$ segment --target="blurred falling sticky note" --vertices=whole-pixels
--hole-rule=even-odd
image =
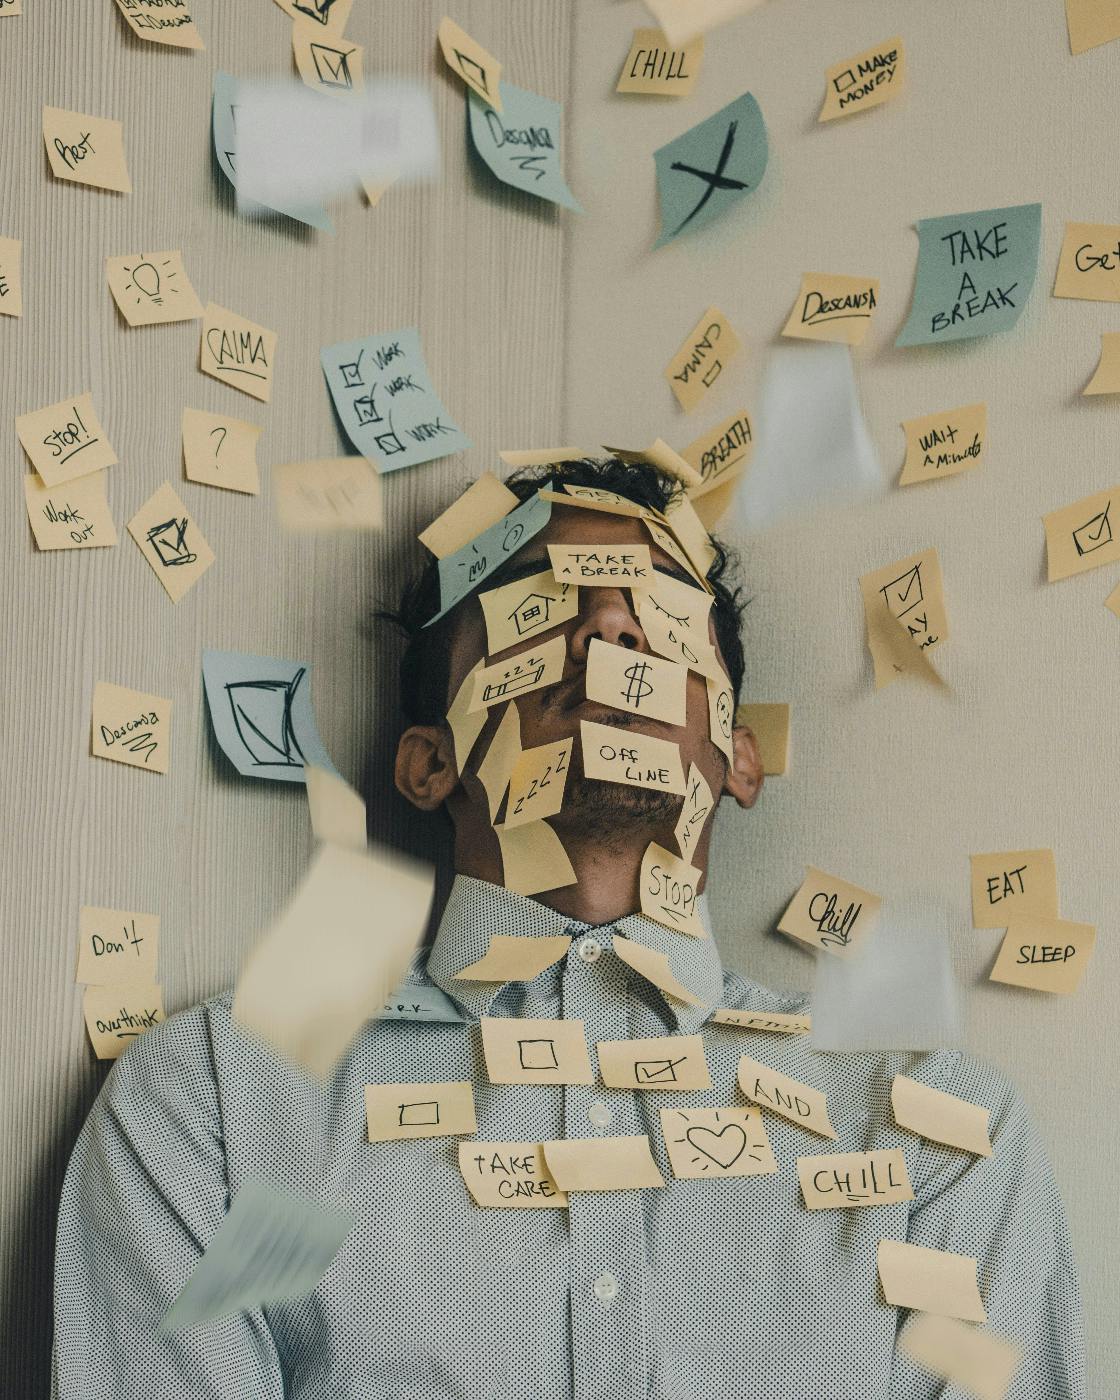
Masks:
[[[769,160],[766,128],[757,102],[749,91],[703,121],[654,152],[661,216],[661,232],[654,246],[659,248],[686,229],[693,230],[706,226],[759,186]]]
[[[202,318],[203,309],[186,274],[180,251],[167,250],[148,254],[142,253],[106,258],[106,275],[110,290],[123,318],[131,326],[143,326]]]
[[[141,0],[116,0],[116,4],[130,31],[141,39],[169,46],[201,50],[206,47],[195,25],[186,0]]]
[[[698,884],[704,872],[652,841],[647,847],[642,861],[640,899],[642,913],[661,925],[704,940],[708,935],[698,913]]]
[[[665,1182],[652,1155],[650,1140],[647,1134],[583,1139],[575,1138],[542,1143],[545,1160],[557,1184],[562,1191],[628,1189],[665,1186]]]
[[[691,93],[700,70],[704,47],[703,36],[698,36],[682,46],[671,46],[658,28],[636,28],[634,32],[632,44],[623,65],[615,91],[622,93],[635,93],[685,97]]]
[[[693,1034],[598,1042],[596,1046],[600,1077],[606,1087],[662,1091],[697,1090],[711,1089],[712,1084],[701,1035]]]
[[[163,774],[168,772],[170,759],[171,719],[172,700],[104,682],[96,682],[92,702],[91,755]]]
[[[319,1284],[355,1223],[350,1214],[254,1180],[242,1181],[220,1226],[158,1327],[161,1333],[194,1326],[247,1310],[309,1296]]]
[[[385,192],[395,183],[395,179],[391,178],[380,181],[362,176],[359,181],[369,207],[372,208],[377,206]]]
[[[552,503],[542,491],[531,495],[516,508],[452,554],[440,558],[438,568],[440,583],[440,611],[424,625],[429,627],[481,584],[512,555],[545,528],[551,517]]]
[[[685,797],[674,831],[674,836],[683,860],[690,861],[699,841],[700,836],[713,810],[714,800],[710,786],[700,769],[692,762],[689,769]]]
[[[362,797],[334,771],[306,762],[304,771],[312,830],[317,841],[363,851],[367,848],[367,826],[366,807]]]
[[[737,1075],[739,1086],[747,1098],[775,1112],[801,1127],[831,1139],[838,1138],[828,1116],[825,1094],[743,1054],[739,1059]]]
[[[1101,352],[1097,367],[1091,379],[1082,391],[1082,395],[1094,395],[1120,392],[1120,333],[1101,332]]]
[[[355,1035],[398,986],[426,926],[434,887],[433,871],[385,850],[358,851],[325,843],[320,846],[291,901],[246,959],[231,1006],[234,1020],[272,1045],[281,1055],[321,1078],[327,1078]]]
[[[591,1084],[594,1078],[586,1044],[584,1020],[481,1016],[479,1024],[489,1081],[494,1084]]]
[[[741,705],[737,708],[735,723],[749,729],[755,738],[765,775],[772,776],[784,775],[788,771],[790,732],[790,705],[786,703],[753,702]]]
[[[987,411],[984,402],[904,421],[901,425],[906,435],[906,454],[899,482],[900,486],[954,475],[981,466],[987,443]]]
[[[483,957],[455,974],[455,980],[504,982],[511,981],[531,981],[565,957],[571,948],[572,940],[569,935],[540,936],[534,937],[519,935],[513,936],[494,933]]]
[[[200,367],[203,372],[264,402],[270,402],[277,341],[277,334],[213,303],[208,303],[204,311],[200,351]]]
[[[76,549],[115,546],[119,540],[106,497],[106,473],[99,471],[55,487],[47,487],[35,472],[24,476],[24,493],[29,520],[39,550]]]
[[[902,91],[905,84],[906,68],[903,41],[897,36],[849,58],[840,61],[825,72],[826,94],[818,120],[823,122],[881,105]]]
[[[577,877],[560,839],[546,821],[540,820],[508,830],[501,826],[493,827],[499,841],[502,860],[504,886],[516,893],[529,896],[576,883]]]
[[[1007,931],[990,974],[990,980],[1052,993],[1069,994],[1077,989],[1095,943],[1096,928],[1092,925],[1034,914],[1016,914],[1008,920]]]
[[[98,1059],[117,1059],[139,1035],[165,1019],[160,986],[132,980],[122,985],[87,985],[83,995],[83,1011],[90,1040]]]
[[[447,723],[452,733],[457,767],[460,777],[464,771],[475,742],[487,722],[488,710],[475,711],[471,708],[473,701],[476,675],[485,662],[481,656],[459,685],[446,717]]]
[[[919,258],[911,312],[895,344],[904,346],[960,340],[1009,330],[1016,324],[1032,289],[1036,275],[1041,227],[1041,204],[1036,203],[919,220],[916,226],[919,238]]]
[[[581,720],[581,745],[584,776],[593,780],[614,782],[682,795],[686,793],[685,781],[679,747],[676,743],[629,730],[620,730],[614,726]]]
[[[559,682],[562,678],[567,652],[567,640],[562,634],[481,669],[476,676],[472,709],[484,709],[512,698]]]
[[[476,775],[487,796],[490,822],[494,823],[497,819],[508,785],[513,766],[521,752],[519,712],[515,704],[509,702],[491,739],[485,754],[477,766]]]
[[[54,177],[124,193],[132,193],[123,144],[123,128],[119,121],[43,106],[43,133],[48,157]]]
[[[172,601],[177,603],[213,563],[215,557],[197,524],[169,482],[165,482],[128,522],[127,528]]]
[[[343,429],[354,447],[385,473],[451,455],[472,446],[468,438],[450,418],[435,389],[422,351],[418,330],[409,328],[324,347],[320,356],[330,395]]]
[[[439,559],[451,556],[499,521],[519,504],[519,498],[492,473],[487,470],[473,483],[418,536],[421,543]],[[490,645],[490,653],[497,649]]]
[[[215,159],[229,183],[238,192],[237,114],[239,103],[238,80],[221,71],[216,71],[213,78],[212,137]],[[333,223],[321,203],[291,201],[281,198],[275,205],[255,205],[238,193],[237,208],[241,214],[258,216],[271,212],[278,213],[328,233],[334,233]]]
[[[462,78],[470,90],[499,113],[503,111],[500,87],[501,63],[449,17],[445,16],[438,26],[437,35],[444,58],[449,67]]]
[[[667,996],[688,1005],[701,1005],[701,1000],[674,975],[667,954],[617,934],[612,940],[612,948],[619,958]]]
[[[805,1205],[808,1210],[878,1206],[913,1200],[914,1194],[907,1170],[904,1153],[898,1148],[877,1151],[801,1156],[797,1157],[797,1169]]]
[[[330,95],[361,90],[363,86],[363,47],[336,37],[329,39],[316,22],[300,20],[292,24],[293,57],[301,79],[310,89]]]
[[[1057,297],[1113,302],[1120,301],[1120,226],[1099,224],[1067,223],[1052,294]]]
[[[976,1400],[1005,1400],[1020,1362],[1022,1350],[1018,1344],[987,1332],[983,1332],[957,1319],[924,1312],[914,1312],[899,1335],[897,1345],[900,1350],[924,1370],[947,1381]]]
[[[874,663],[876,689],[880,689],[907,672],[921,672],[922,668],[902,644],[908,642],[924,661],[928,652],[949,636],[939,559],[935,549],[928,549],[863,575],[859,580],[867,627],[867,644]]]
[[[280,9],[295,22],[308,22],[325,34],[341,35],[346,26],[354,0],[274,0]]]
[[[1048,848],[979,854],[970,856],[973,926],[977,928],[1006,927],[1010,918],[1023,914],[1037,914],[1049,917],[1058,917],[1059,897],[1054,852]]]
[[[561,160],[563,113],[560,103],[502,81],[499,85],[500,112],[472,90],[468,92],[468,123],[473,148],[500,182],[566,208],[583,212],[566,183]]]
[[[116,464],[118,460],[98,419],[91,394],[87,393],[65,399],[53,405],[16,417],[15,425],[20,441],[32,464],[46,485],[53,487]]]
[[[878,302],[879,279],[813,272],[803,274],[798,294],[781,335],[787,337],[859,345],[863,342]]]
[[[664,371],[664,375],[682,409],[687,412],[696,407],[716,384],[726,366],[741,349],[741,342],[723,313],[712,305],[689,334]]]
[[[778,1171],[759,1108],[740,1106],[714,1107],[661,1107],[659,1111],[663,1137],[674,1177],[686,1179],[705,1179],[773,1174]]]
[[[305,765],[312,764],[336,774],[317,728],[310,692],[310,667],[305,663],[245,653],[204,649],[202,657],[203,680],[214,736],[227,757],[241,775],[291,782],[305,782]]]
[[[881,905],[881,897],[862,888],[812,867],[807,867],[805,879],[778,922],[779,930],[816,948],[841,956],[851,956],[877,922]]]
[[[509,796],[505,824],[506,830],[557,814],[562,809],[573,740],[569,738],[552,743],[522,750],[512,768],[509,781]]]
[[[380,529],[383,522],[382,489],[377,472],[364,457],[347,457],[281,464],[272,468],[273,493],[278,519],[282,528],[293,533],[324,533],[342,531]]]
[[[487,654],[493,655],[573,618],[579,607],[578,587],[571,583],[557,581],[550,569],[478,594],[485,620],[487,635]]]
[[[160,920],[159,915],[89,906],[82,906],[79,912],[79,952],[75,980],[79,983],[102,986],[116,986],[154,982],[156,975]]]
[[[22,315],[21,240],[12,238],[0,237],[0,314],[17,317]]]
[[[992,1151],[989,1133],[989,1110],[902,1074],[896,1074],[892,1081],[891,1092],[892,1110],[897,1124],[930,1140],[969,1151],[981,1156],[990,1156]]]
[[[877,1260],[879,1277],[885,1301],[893,1306],[978,1322],[986,1321],[986,1313],[977,1287],[977,1262],[975,1258],[886,1238],[878,1242]]]
[[[1066,0],[1066,10],[1071,54],[1076,55],[1120,37],[1120,10],[1114,0]]]
[[[435,1083],[381,1084],[365,1086],[367,1141],[407,1140],[476,1133],[477,1126],[471,1081]]]
[[[1120,496],[1120,486],[1096,493],[1070,505],[1048,513],[1043,517],[1047,546],[1048,581],[1053,582],[1120,559],[1120,517],[1114,530],[1111,512],[1112,503]]]
[[[514,1208],[568,1207],[568,1196],[558,1188],[546,1165],[541,1144],[536,1142],[502,1142],[473,1140],[459,1143],[458,1153],[460,1170],[472,1199],[478,1206]]]
[[[755,7],[760,0],[646,0],[647,8],[653,13],[668,41],[674,44],[681,44]]]
[[[625,712],[639,715],[671,725],[684,727],[686,721],[687,667],[676,662],[646,653],[640,653],[593,637],[590,642],[585,673],[585,687],[587,699]]]
[[[192,481],[254,495],[259,493],[259,476],[256,458],[256,446],[262,429],[253,423],[226,416],[184,407],[182,418],[182,432],[185,475]]]

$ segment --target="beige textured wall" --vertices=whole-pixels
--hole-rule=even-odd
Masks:
[[[1117,848],[1112,788],[1120,768],[1115,713],[1120,677],[1120,625],[1101,602],[1118,580],[1115,567],[1046,586],[1040,513],[1116,482],[1117,402],[1079,398],[1099,354],[1099,330],[1120,328],[1116,308],[1049,297],[1065,220],[1119,222],[1109,131],[1120,69],[1120,43],[1071,59],[1061,0],[895,5],[882,0],[775,0],[710,37],[694,95],[676,101],[613,94],[631,28],[647,22],[638,0],[580,0],[575,41],[571,184],[590,212],[573,227],[566,436],[578,442],[646,443],[659,434],[679,448],[740,406],[754,407],[767,351],[781,331],[804,270],[879,276],[883,300],[855,367],[870,430],[892,482],[902,463],[900,420],[986,398],[991,458],[976,474],[892,492],[870,507],[821,515],[736,544],[744,547],[749,594],[747,698],[793,703],[793,773],[771,781],[753,813],[724,810],[715,838],[711,898],[725,960],[771,987],[811,987],[811,960],[772,928],[808,863],[852,877],[903,909],[948,919],[967,1012],[967,1047],[1008,1071],[1029,1102],[1047,1144],[1068,1205],[1084,1276],[1094,1400],[1113,1395],[1120,1353],[1114,1314],[1117,1214],[1094,1164],[1116,1154],[1116,1121],[1104,1105],[1118,1068],[1114,987],[1118,969],[1113,912]],[[918,218],[1038,200],[1044,205],[1039,278],[1030,304],[1012,334],[941,347],[894,350],[912,288]],[[975,851],[1054,846],[1064,915],[1100,926],[1086,983],[1071,1001],[987,984],[998,933],[971,930],[967,856]],[[719,224],[651,253],[658,222],[651,152],[747,89],[758,99],[771,137],[771,160],[761,190]],[[875,695],[863,643],[857,575],[932,544],[940,551],[953,636],[935,655],[954,692],[948,700],[903,683]],[[817,128],[826,66],[900,32],[910,58],[909,92],[883,108]],[[723,309],[747,347],[712,405],[683,416],[660,375],[685,335],[710,303]]]

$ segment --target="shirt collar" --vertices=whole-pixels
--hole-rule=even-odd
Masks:
[[[477,878],[457,874],[427,960],[427,975],[473,1020],[487,1014],[505,983],[459,981],[455,974],[485,956],[492,932],[529,937],[584,934],[596,927],[565,916],[538,901]],[[614,937],[620,935],[666,954],[675,975],[700,1001],[695,1007],[663,997],[682,1033],[694,1033],[721,1003],[724,989],[723,967],[712,933],[705,896],[698,897],[699,918],[709,937],[698,938],[668,929],[638,912],[598,928]]]

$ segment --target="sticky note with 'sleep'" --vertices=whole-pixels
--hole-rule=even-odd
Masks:
[[[1023,913],[1011,919],[989,979],[1032,989],[1068,995],[1076,990],[1083,975],[1095,941],[1096,930],[1093,925]]]

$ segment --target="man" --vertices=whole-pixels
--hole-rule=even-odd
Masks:
[[[752,734],[736,727],[729,747],[714,742],[706,675],[689,669],[684,723],[674,725],[587,697],[586,667],[597,642],[653,659],[641,597],[625,582],[579,586],[575,613],[532,639],[564,638],[562,678],[515,697],[522,749],[573,740],[563,804],[548,820],[575,878],[530,898],[503,887],[502,808],[478,776],[508,707],[494,704],[461,772],[446,714],[475,665],[492,660],[477,591],[429,628],[440,590],[434,564],[400,610],[408,641],[401,671],[406,728],[395,765],[398,790],[418,808],[451,816],[457,877],[433,943],[418,955],[390,1016],[369,1022],[323,1086],[238,1029],[222,996],[147,1033],[119,1060],[81,1135],[65,1184],[58,1232],[55,1379],[60,1400],[109,1397],[376,1400],[922,1400],[962,1394],[915,1365],[894,1343],[907,1314],[885,1302],[876,1277],[881,1238],[974,1257],[989,1330],[1022,1346],[1013,1400],[1083,1400],[1078,1285],[1059,1196],[1017,1094],[996,1074],[958,1053],[817,1055],[805,1036],[728,1024],[727,1010],[795,1024],[806,999],[778,996],[722,966],[700,897],[701,937],[641,914],[641,868],[652,841],[672,852],[682,796],[587,776],[584,723],[606,725],[624,747],[652,737],[679,747],[683,771],[747,808],[763,783]],[[165,1335],[155,1328],[219,1227],[234,1193],[249,1178],[349,1208],[358,1222],[312,1296]],[[610,1088],[601,1083],[503,1083],[485,1055],[479,1028],[512,1017],[583,1023],[584,1043],[701,1035],[711,1089]],[[497,1193],[511,1208],[475,1205],[466,1189],[473,1171],[543,1179],[534,1146],[579,1139],[590,1156],[609,1138],[647,1139],[664,1186],[568,1191],[566,1207]],[[638,514],[607,513],[577,502],[553,504],[549,523],[480,584],[484,592],[549,569],[548,545],[650,547],[654,570],[702,596],[687,554]],[[367,1142],[364,1086],[456,1083],[472,1081],[477,1136]],[[798,1190],[798,1156],[893,1149],[903,1152],[914,1198],[872,1207],[807,1211]],[[749,1128],[757,1172],[729,1175],[732,1139],[705,1110],[746,1108],[736,1075],[743,1055],[824,1094],[834,1142],[765,1107]],[[894,1124],[890,1086],[896,1072],[990,1109],[991,1157],[937,1144]],[[654,469],[612,461],[566,464],[512,482],[522,501],[550,482],[614,492],[671,524],[675,482]],[[560,940],[560,960],[527,981],[462,981],[457,974],[483,957],[493,935]],[[708,637],[737,698],[743,667],[736,596],[726,585],[727,556],[717,545],[707,575],[713,592]],[[669,995],[633,967],[635,950],[663,953],[683,995]],[[691,1176],[674,1176],[667,1147],[695,1146]],[[706,870],[711,821],[688,844],[690,864]]]

